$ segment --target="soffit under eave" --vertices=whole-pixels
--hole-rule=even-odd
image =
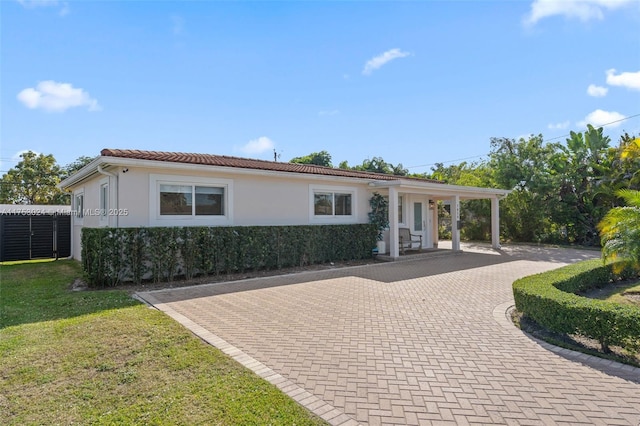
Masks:
[[[426,195],[430,196],[434,199],[446,199],[451,198],[457,195],[462,199],[489,199],[497,197],[502,198],[506,197],[511,191],[486,188],[478,188],[478,192],[468,188],[458,188],[445,184],[431,184],[427,187],[421,187],[414,184],[407,185],[397,181],[385,185],[385,182],[376,182],[374,188],[387,190],[393,186],[398,192],[410,194]]]

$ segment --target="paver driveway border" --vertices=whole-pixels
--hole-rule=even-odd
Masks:
[[[530,377],[515,377],[513,371],[508,375],[513,382],[506,386],[535,388],[533,393],[525,391],[520,405],[501,389],[495,390],[491,381],[462,383],[468,371],[460,372],[457,366],[435,365],[425,392],[403,365],[403,360],[397,360],[383,380],[370,386],[377,392],[376,386],[390,387],[398,396],[396,405],[381,396],[373,403],[355,387],[348,377],[338,377],[321,361],[314,366],[313,353],[292,369],[271,352],[250,345],[243,349],[219,335],[207,314],[199,311],[199,304],[189,305],[193,300],[203,303],[214,300],[227,305],[228,322],[232,323],[239,318],[231,314],[243,301],[236,296],[256,295],[268,290],[267,298],[302,284],[306,286],[319,282],[336,284],[343,288],[353,284],[347,277],[354,275],[367,275],[363,270],[392,268],[399,272],[396,264],[347,268],[336,271],[314,272],[144,293],[138,294],[141,298],[166,313],[208,343],[218,348],[280,389],[309,410],[334,425],[371,424],[430,424],[434,423],[531,424],[577,423],[590,424],[640,424],[640,369],[577,353],[528,338],[511,324],[505,313],[513,303],[512,296],[498,295],[491,312],[492,322],[524,345],[523,350],[535,349],[536,355],[558,364],[561,356],[572,382],[589,368],[589,382],[606,387],[608,392],[595,391],[596,397],[605,402],[580,401],[584,388],[577,393],[572,389],[569,396],[563,394],[563,389],[554,379],[549,383],[539,379],[550,371],[537,371]],[[437,273],[430,275],[431,280],[446,276],[450,280],[456,273],[455,264],[472,276],[486,274],[486,268],[500,268],[503,259],[486,259],[461,266],[459,256],[454,260],[416,259],[406,262],[407,268],[412,264],[440,263]],[[392,275],[379,270],[376,275],[383,283],[417,285],[425,285],[420,274],[410,274],[393,279]],[[513,259],[533,258],[543,264],[544,251],[518,247],[504,250]],[[544,270],[585,258],[593,257],[593,253],[575,253],[567,258],[555,258],[551,265],[542,265]],[[448,364],[466,363],[480,369],[478,378],[487,377],[487,365],[468,359],[454,360]],[[334,378],[322,386],[308,378],[316,374]],[[245,347],[247,337],[230,334],[227,327],[220,330]],[[486,246],[465,246],[465,251],[487,254]],[[403,394],[402,384],[391,383],[395,378],[409,382]],[[276,351],[282,349],[270,334],[267,341],[274,345]],[[614,391],[620,393],[620,407],[610,395]],[[341,365],[336,370],[350,371],[353,366]],[[505,352],[506,365],[510,366],[512,355]],[[443,262],[453,262],[454,267],[442,267]],[[296,322],[293,326],[303,328],[309,324]],[[440,351],[439,356],[452,357],[450,353]],[[253,300],[249,302],[251,313],[256,306]],[[256,334],[264,333],[264,329],[257,325]],[[352,374],[351,379],[355,382],[362,378]],[[587,403],[595,403],[595,410],[589,408]],[[299,370],[312,369],[306,375]],[[321,392],[333,384],[333,390]],[[342,395],[351,393],[351,401]],[[526,276],[529,269],[520,267]],[[406,358],[416,357],[412,352]],[[532,376],[533,383],[526,383]],[[390,364],[382,364],[388,370]]]

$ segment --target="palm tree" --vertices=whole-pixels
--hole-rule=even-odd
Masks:
[[[628,265],[640,270],[640,191],[636,191],[627,189],[623,189],[616,192],[616,195],[624,199],[628,206],[612,208],[598,225],[603,245],[603,258],[606,260],[619,260]]]

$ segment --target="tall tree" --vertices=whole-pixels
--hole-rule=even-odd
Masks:
[[[607,175],[611,169],[611,158],[608,154],[610,138],[603,135],[603,127],[596,129],[588,124],[587,132],[583,133],[570,132],[570,137],[566,141],[566,146],[561,146],[561,152],[560,161],[555,164],[555,169],[558,180],[559,193],[561,204],[551,212],[551,218],[566,229],[568,241],[584,245],[598,245],[598,237],[597,224],[611,207],[615,196],[607,184],[609,180]]]
[[[331,155],[326,151],[324,150],[319,152],[315,152],[305,156],[300,157],[296,157],[290,160],[289,163],[307,164],[311,164],[323,166],[328,167],[333,167],[331,161]]]
[[[30,150],[20,155],[22,159],[18,164],[3,175],[0,181],[0,202],[7,204],[69,204],[69,196],[55,186],[60,182],[62,170],[57,164],[53,155],[36,154]]]
[[[558,201],[556,194],[556,177],[552,171],[552,165],[557,163],[557,144],[545,144],[542,135],[536,136],[532,135],[527,139],[521,138],[517,140],[506,138],[491,138],[491,151],[488,165],[493,172],[494,184],[502,188],[514,190],[501,204],[501,216],[503,224],[503,233],[506,238],[518,241],[538,242],[548,240],[554,230],[550,220],[551,213]]]

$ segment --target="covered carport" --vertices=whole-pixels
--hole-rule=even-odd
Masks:
[[[413,232],[419,232],[423,234],[423,248],[432,248],[437,240],[438,218],[437,211],[434,207],[438,200],[449,201],[451,208],[451,215],[452,251],[460,251],[460,201],[471,199],[491,199],[491,244],[494,249],[500,248],[499,205],[499,201],[508,195],[511,191],[498,189],[461,186],[407,179],[400,179],[392,181],[374,181],[369,183],[369,187],[376,188],[381,194],[388,195],[389,201],[389,257],[394,258],[400,257],[399,240],[399,229],[406,226]]]

